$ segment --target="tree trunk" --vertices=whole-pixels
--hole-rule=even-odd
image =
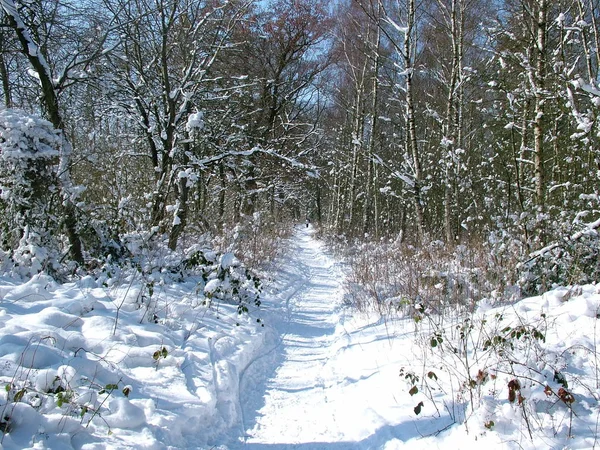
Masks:
[[[407,30],[404,42],[404,58],[406,74],[406,109],[408,133],[407,140],[408,149],[412,157],[414,186],[413,187],[413,201],[415,213],[415,219],[417,230],[417,238],[420,243],[424,239],[424,217],[422,201],[422,186],[423,177],[417,138],[415,114],[413,91],[414,89],[412,81],[413,60],[412,49],[413,43],[411,37],[414,31],[415,25],[415,0],[408,0]]]
[[[452,49],[452,58],[450,66],[450,82],[448,88],[448,94],[445,120],[443,129],[444,137],[447,141],[447,163],[445,172],[444,201],[444,226],[446,238],[446,242],[451,243],[455,238],[454,223],[455,219],[453,211],[454,202],[458,199],[453,198],[456,172],[455,150],[461,146],[459,139],[459,111],[461,98],[458,93],[462,67],[462,10],[458,11],[462,6],[456,4],[461,0],[452,0],[449,20],[450,26],[450,38]]]
[[[364,71],[367,67],[363,67],[363,72],[360,80],[357,80],[356,85],[355,104],[353,110],[354,116],[352,134],[352,153],[351,172],[349,196],[348,200],[349,214],[349,231],[352,232],[356,213],[357,203],[356,199],[358,186],[358,173],[359,159],[362,148],[362,137],[364,126],[363,95],[364,97]]]
[[[322,210],[321,187],[319,182],[317,179],[316,186],[316,197],[317,217],[317,221],[319,225],[323,222],[322,211]]]
[[[592,46],[595,52],[595,59],[597,64],[600,63],[600,36],[599,25],[598,25],[596,9],[594,7],[594,1],[590,0],[590,13],[592,24],[594,39]],[[596,65],[596,73],[599,71]],[[595,80],[595,75],[592,79]]]
[[[6,108],[12,108],[12,99],[10,81],[7,67],[5,59],[3,44],[2,40],[4,39],[3,32],[0,31],[0,76],[2,83],[4,102]]]
[[[378,138],[379,120],[378,121],[379,93],[380,50],[381,44],[381,29],[379,25],[375,29],[376,35],[374,41],[373,72],[372,76],[370,113],[371,119],[371,124],[367,152],[367,159],[368,169],[367,184],[365,192],[365,199],[363,211],[363,233],[368,233],[371,221],[377,224],[377,218],[371,217],[376,209],[374,205],[377,196],[376,187],[376,168],[374,163],[376,142]],[[379,9],[376,14],[378,18],[380,15]]]
[[[177,187],[178,201],[178,209],[176,212],[173,225],[170,232],[168,245],[169,249],[175,251],[177,247],[177,243],[187,224],[188,211],[189,207],[188,202],[190,188],[189,185],[189,181],[187,177],[182,177],[178,179]],[[187,166],[189,162],[188,154],[189,152],[189,139],[185,140],[183,155],[184,155],[183,167]]]
[[[546,44],[547,10],[547,0],[537,0],[538,6],[536,21],[536,40],[535,45],[536,63],[535,72],[532,77],[535,100],[534,113],[535,113],[534,126],[534,160],[535,188],[536,204],[539,210],[543,210],[545,206],[545,191],[546,185],[544,163],[544,114],[545,110],[544,105],[544,95],[546,72]]]
[[[243,189],[241,201],[241,207],[240,211],[243,216],[252,216],[256,210],[258,199],[258,187],[253,159],[252,157],[249,157],[250,166],[245,174],[245,180],[243,184]]]
[[[226,182],[227,182],[225,174],[224,163],[220,161],[219,168],[219,179],[221,184],[220,188],[219,197],[218,207],[219,227],[223,226],[225,213],[226,187]]]

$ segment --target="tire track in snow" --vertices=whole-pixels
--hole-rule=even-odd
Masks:
[[[276,353],[282,345],[285,334],[279,327],[272,326],[268,326],[269,330],[274,337],[269,349],[253,358],[245,368],[240,372],[238,397],[240,405],[241,413],[240,417],[242,429],[242,435],[245,442],[247,436],[245,432],[247,429],[246,409],[243,400],[244,396],[242,392],[245,384],[248,384],[247,379],[247,373],[251,373],[254,369],[258,372],[258,376],[253,377],[253,381],[260,377],[260,374],[265,372],[264,367],[256,368],[259,363],[266,365],[272,365],[276,363],[277,357]],[[296,273],[281,290],[277,297],[284,302],[284,322],[288,324],[291,320],[292,309],[291,308],[291,301],[303,291],[306,287],[310,276],[306,268],[300,267],[302,277],[299,279]]]

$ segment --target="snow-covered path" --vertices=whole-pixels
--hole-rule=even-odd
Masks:
[[[249,399],[249,409],[254,409],[261,400],[263,404],[257,412],[251,410],[245,413],[247,432],[246,443],[285,444],[304,442],[330,442],[339,440],[343,435],[335,423],[335,403],[329,402],[327,389],[331,376],[328,372],[327,362],[330,356],[332,343],[336,338],[336,326],[338,319],[335,309],[341,300],[341,277],[332,260],[324,254],[320,243],[312,237],[311,229],[302,228],[297,231],[289,252],[293,272],[298,278],[291,276],[291,292],[283,292],[282,321],[276,325],[280,334],[276,351],[279,364],[272,376],[266,382],[263,395],[262,388],[249,393],[263,398]],[[323,416],[331,416],[331,421],[323,422]]]
[[[241,398],[244,434],[243,441],[229,448],[268,449],[354,449],[383,448],[388,441],[400,435],[409,438],[418,435],[412,420],[398,425],[404,415],[393,394],[398,384],[398,352],[391,361],[387,358],[394,352],[394,341],[384,327],[345,325],[341,307],[343,274],[334,260],[325,253],[321,243],[314,238],[312,229],[298,228],[291,242],[285,274],[286,282],[277,295],[281,303],[273,306],[271,321],[279,337],[267,351],[250,365],[241,379]]]

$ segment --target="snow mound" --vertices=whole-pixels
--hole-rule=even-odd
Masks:
[[[239,420],[240,408],[236,407],[239,375],[261,346],[264,338],[264,327],[248,314],[239,314],[236,304],[207,305],[198,286],[205,286],[201,278],[178,284],[163,285],[155,301],[166,306],[159,320],[149,321],[146,307],[138,302],[144,286],[134,281],[125,286],[104,286],[87,278],[80,282],[60,285],[45,275],[38,275],[23,283],[11,278],[0,278],[0,388],[0,431],[4,432],[0,448],[7,450],[28,448],[95,449],[154,448],[200,448],[216,444]]]

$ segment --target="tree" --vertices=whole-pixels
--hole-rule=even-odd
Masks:
[[[413,207],[417,238],[418,242],[424,238],[425,228],[423,186],[424,180],[420,150],[418,141],[415,96],[415,78],[417,47],[417,34],[418,30],[417,17],[417,3],[413,0],[397,0],[393,2],[385,2],[381,0],[377,0],[378,6],[375,10],[382,16],[371,16],[384,35],[396,54],[395,63],[400,71],[399,75],[403,78],[403,86],[401,91],[396,91],[403,97],[398,99],[404,104],[404,110],[406,129],[404,148],[410,159],[404,161],[410,173],[405,173],[401,170],[392,172],[398,175],[400,179],[406,183],[412,193],[413,199]]]
[[[146,144],[150,170],[154,175],[154,186],[151,200],[150,227],[166,227],[165,216],[170,198],[175,204],[169,208],[173,213],[170,229],[169,247],[174,249],[187,221],[189,191],[193,183],[188,176],[192,162],[186,125],[191,114],[202,108],[202,96],[207,94],[207,78],[220,53],[229,45],[229,39],[235,26],[243,17],[250,5],[249,1],[194,2],[185,0],[149,2],[143,0],[125,2],[117,1],[106,1],[106,6],[113,14],[116,22],[115,51],[110,57],[111,68],[114,74],[113,95],[116,110],[129,116],[136,124]]]
[[[3,97],[4,105],[8,108],[12,107],[12,88],[9,73],[9,65],[8,61],[9,55],[9,47],[8,42],[10,41],[9,34],[5,29],[0,26],[0,77],[2,84]],[[4,20],[0,19],[3,23]]]
[[[53,128],[51,123],[34,116],[16,110],[4,109],[0,112],[0,160],[1,171],[0,181],[3,247],[13,249],[18,246],[26,228],[39,235],[45,242],[49,242],[55,225],[48,227],[48,222],[55,222],[51,206],[57,201],[56,196],[57,175],[56,168],[62,142],[61,133]]]
[[[250,155],[244,167],[241,207],[243,215],[250,216],[256,210],[260,191],[269,192],[271,199],[268,203],[273,204],[277,192],[284,196],[290,185],[290,176],[278,175],[282,163],[297,176],[304,177],[305,164],[295,164],[297,160],[304,160],[313,153],[318,146],[319,138],[318,122],[323,105],[319,100],[318,80],[328,64],[327,43],[330,20],[324,0],[274,0],[257,7],[236,33],[235,38],[240,44],[232,55],[235,65],[244,76],[248,97],[242,108],[247,108],[240,121],[246,129],[245,134],[250,148],[258,147],[274,156],[262,162]]]
[[[69,242],[71,259],[80,264],[84,264],[81,241],[77,227],[77,223],[74,200],[70,175],[70,159],[72,148],[65,132],[65,126],[59,106],[58,99],[51,70],[41,49],[32,38],[29,31],[24,24],[13,0],[1,0],[0,4],[6,13],[10,25],[16,34],[21,46],[21,51],[27,58],[39,78],[41,90],[40,95],[45,113],[54,127],[59,130],[61,138],[60,153],[60,159],[58,171],[62,192],[64,211],[64,226]]]

